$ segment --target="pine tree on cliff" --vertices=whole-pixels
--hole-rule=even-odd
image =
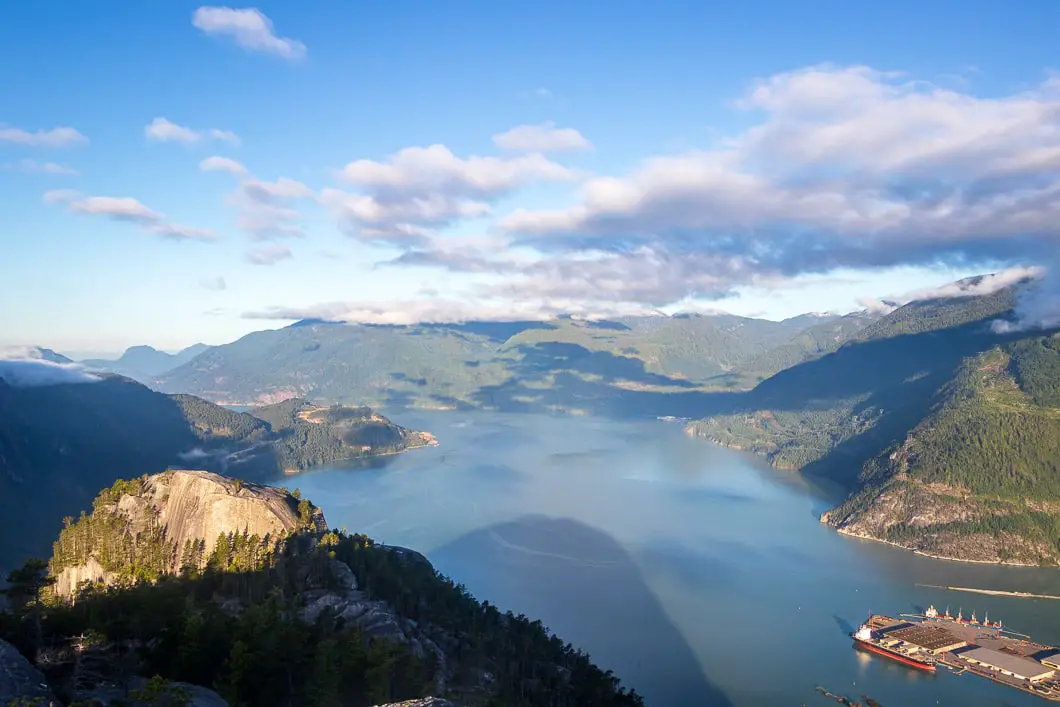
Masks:
[[[9,586],[1,592],[7,596],[13,610],[19,618],[24,619],[28,616],[33,620],[32,658],[34,663],[38,662],[39,653],[42,643],[42,627],[41,623],[42,595],[44,589],[55,583],[55,579],[48,576],[48,566],[45,561],[38,559],[31,559],[20,568],[10,572],[6,578]]]

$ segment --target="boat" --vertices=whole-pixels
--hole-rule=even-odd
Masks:
[[[932,672],[936,671],[937,657],[929,654],[920,655],[902,648],[902,643],[891,645],[884,645],[868,624],[863,624],[856,632],[851,635],[857,646],[917,669]]]

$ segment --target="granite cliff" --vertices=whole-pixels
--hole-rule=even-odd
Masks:
[[[218,541],[226,542],[229,535],[240,534],[259,539],[262,546],[273,551],[284,538],[300,529],[328,530],[321,510],[285,490],[234,479],[202,470],[173,470],[117,484],[97,497],[91,516],[86,514],[63,530],[54,547],[51,570],[56,579],[55,590],[58,595],[72,598],[83,581],[111,583],[127,576],[131,568],[136,578],[150,579],[179,572],[184,564],[192,563],[197,569],[216,552]]]
[[[642,706],[641,697],[535,621],[474,600],[463,587],[439,575],[424,556],[412,550],[381,545],[366,536],[329,530],[319,509],[299,495],[202,471],[180,470],[115,483],[96,497],[92,512],[66,522],[47,568],[53,584],[27,564],[9,614],[0,613],[0,637],[15,643],[27,655],[39,655],[45,681],[37,687],[51,689],[62,703],[95,698],[109,705],[116,695],[153,692],[192,695],[200,704],[306,705],[434,707],[505,705],[519,707]]]
[[[19,362],[22,378],[0,379],[0,516],[21,532],[9,534],[0,545],[0,576],[31,557],[45,555],[63,516],[75,516],[91,503],[98,490],[118,479],[190,466],[253,481],[270,481],[313,466],[396,452],[435,443],[430,435],[405,428],[365,407],[318,407],[299,399],[253,411],[258,415],[234,411],[189,395],[159,393],[121,376],[101,374],[97,377],[30,360]],[[35,372],[38,377],[58,371],[68,374],[45,385],[22,385],[34,365],[54,369]]]

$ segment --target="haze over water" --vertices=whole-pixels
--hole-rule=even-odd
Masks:
[[[926,584],[1017,590],[1060,595],[1060,570],[1000,567],[931,560],[882,544],[843,537],[817,521],[820,513],[835,504],[836,496],[790,473],[775,472],[758,459],[687,438],[677,424],[534,415],[393,410],[385,412],[397,423],[435,433],[441,446],[375,460],[372,469],[322,469],[283,481],[323,507],[328,523],[423,552],[441,572],[464,584],[478,598],[537,619],[637,690],[651,707],[687,707],[691,705],[784,706],[835,704],[814,691],[815,684],[854,698],[867,694],[885,707],[1043,705],[1045,701],[970,675],[928,675],[854,649],[848,635],[868,613],[912,612],[929,604],[985,614],[1046,643],[1060,644],[1060,601],[996,597],[919,587]]]

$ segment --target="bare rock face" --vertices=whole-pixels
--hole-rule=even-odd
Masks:
[[[114,514],[124,519],[133,535],[159,527],[170,550],[166,562],[168,571],[176,573],[180,570],[181,550],[187,542],[203,543],[202,557],[210,557],[220,535],[229,533],[277,539],[305,527],[306,523],[300,512],[298,499],[281,489],[233,479],[202,470],[172,470],[147,477],[136,493],[127,493],[94,511]],[[108,583],[113,576],[93,555],[79,564],[64,567],[56,573],[55,592],[61,596],[72,596],[83,581]],[[309,521],[315,530],[326,531],[328,526],[319,508],[311,507]]]
[[[1060,551],[1049,543],[1021,536],[1011,532],[954,532],[950,526],[968,522],[983,524],[991,519],[1002,519],[1006,513],[1019,509],[1017,504],[987,506],[964,489],[937,483],[929,484],[899,476],[871,492],[865,492],[863,501],[852,508],[849,502],[822,515],[821,522],[831,525],[845,535],[886,542],[932,557],[970,562],[1024,565],[1060,565]],[[1043,504],[1041,511],[1054,513],[1059,509]],[[896,537],[891,532],[896,529],[901,531]],[[1040,510],[1028,503],[1032,510]]]
[[[188,540],[204,540],[206,556],[213,552],[219,534],[246,531],[249,535],[274,536],[296,531],[301,525],[297,509],[297,500],[281,489],[235,480],[205,471],[178,470],[150,477],[141,496],[124,496],[118,508],[131,516],[138,510],[142,513],[145,506],[150,506],[157,512],[158,521],[165,529],[167,538],[179,548]],[[318,531],[327,529],[322,513],[317,509],[314,520]]]
[[[34,667],[15,647],[0,639],[0,705],[23,704],[18,700],[23,700],[25,704],[33,704],[42,707],[61,707],[61,703],[56,698],[41,672]]]
[[[108,583],[112,580],[112,573],[108,572],[98,561],[95,557],[90,557],[84,564],[73,567],[64,568],[56,577],[55,592],[62,596],[72,596],[83,582],[94,584],[99,582]]]

